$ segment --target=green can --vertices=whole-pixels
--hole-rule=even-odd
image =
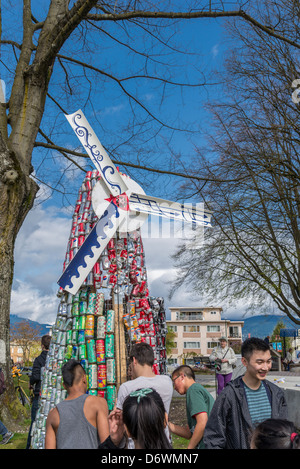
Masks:
[[[86,301],[80,301],[79,306],[79,314],[81,315],[85,315],[87,310],[87,306]]]
[[[93,339],[87,339],[86,342],[87,353],[87,357],[89,364],[92,364],[96,363],[96,355],[95,340]]]
[[[72,329],[75,330],[79,330],[79,317],[77,316],[73,318],[72,325]]]
[[[72,344],[68,344],[66,348],[65,354],[64,357],[66,359],[71,359],[72,355],[73,346]]]
[[[73,317],[79,316],[79,303],[78,301],[73,303],[72,304],[71,313]]]
[[[77,344],[78,340],[78,330],[74,330],[73,328],[72,333],[72,344],[75,345]]]
[[[80,317],[79,315],[79,328],[80,330],[84,330],[85,328],[86,321],[86,317],[85,315],[81,315]]]
[[[108,385],[106,391],[106,397],[109,411],[113,410],[116,398],[116,386],[112,385]]]
[[[105,354],[106,358],[114,358],[114,334],[106,334],[105,341]]]
[[[68,330],[66,336],[66,344],[68,345],[72,344],[72,329],[70,330]]]
[[[80,344],[78,348],[78,356],[79,360],[82,360],[87,358],[87,353],[86,344],[84,343],[85,344]]]
[[[115,311],[113,310],[108,310],[106,316],[106,332],[109,333],[114,333],[115,319]]]

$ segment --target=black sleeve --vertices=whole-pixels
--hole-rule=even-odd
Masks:
[[[110,436],[105,440],[105,441],[98,446],[98,449],[112,449],[116,450],[117,449],[121,449],[113,443]]]
[[[41,380],[41,363],[39,359],[39,357],[38,357],[34,360],[33,364],[32,371],[30,378],[30,384],[33,385]]]

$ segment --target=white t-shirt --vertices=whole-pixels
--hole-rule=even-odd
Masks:
[[[153,388],[161,397],[165,407],[165,411],[169,414],[170,404],[172,399],[173,393],[173,386],[172,381],[170,377],[166,375],[156,375],[153,377],[147,377],[141,376],[135,379],[126,382],[121,385],[118,392],[116,407],[122,410],[124,400],[130,393],[139,389],[148,388]],[[165,431],[170,441],[170,433],[168,427],[166,427]],[[130,443],[129,447],[132,447]]]

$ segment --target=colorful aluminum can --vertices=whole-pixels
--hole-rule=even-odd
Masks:
[[[113,310],[108,310],[106,316],[106,333],[114,333],[115,327],[115,311]]]
[[[72,343],[72,329],[71,329],[67,331],[66,336],[66,345],[68,345]]]
[[[94,330],[85,329],[85,338],[88,339],[93,339],[94,337]]]
[[[99,316],[103,314],[104,300],[104,292],[103,294],[102,292],[97,294],[97,297],[95,305],[94,314],[97,316]]]
[[[86,316],[85,327],[86,330],[93,330],[94,332],[95,322],[95,316],[90,314]]]
[[[72,350],[72,357],[70,358],[77,360],[78,358],[78,347],[77,345],[73,345]]]
[[[75,345],[77,344],[78,340],[78,330],[74,330],[73,328],[72,333],[72,344]]]
[[[79,316],[75,316],[77,317],[73,317],[72,325],[72,329],[74,330],[78,330],[79,328]]]
[[[95,364],[89,364],[88,367],[88,375],[89,389],[97,389],[97,365]]]
[[[103,316],[98,316],[97,319],[97,326],[96,335],[97,339],[105,339],[106,329],[106,318]]]
[[[91,364],[96,363],[97,360],[96,359],[95,340],[93,339],[87,339],[86,341],[87,353],[87,357],[90,365]]]
[[[72,316],[74,317],[79,315],[79,302],[77,301],[75,302],[73,302],[72,305],[72,310],[71,308]]]
[[[66,348],[66,350],[64,356],[65,359],[71,359],[72,355],[73,344],[72,346],[72,344],[68,344]]]
[[[96,342],[96,355],[97,363],[105,363],[105,340],[103,339],[97,339]]]
[[[106,377],[106,365],[104,364],[102,365],[98,365],[97,378],[97,382],[98,388],[102,388],[100,389],[106,388],[106,382],[107,384]]]
[[[105,341],[105,354],[106,358],[114,358],[114,334],[106,334]]]
[[[115,402],[116,398],[116,387],[113,385],[108,385],[107,388],[106,393],[107,391],[107,395],[106,397],[109,411],[111,411],[114,407]]]
[[[94,314],[94,311],[97,298],[97,294],[95,293],[90,293],[89,296],[88,306],[87,310],[87,314]]]
[[[77,338],[79,346],[81,344],[83,344],[85,343],[85,330],[79,330],[78,333],[78,338]]]
[[[86,326],[86,317],[85,315],[81,315],[80,317],[79,315],[79,330],[84,330]]]
[[[57,360],[63,360],[64,358],[64,351],[65,347],[60,346],[58,349],[57,358]]]
[[[87,358],[87,350],[85,342],[84,344],[80,344],[79,347],[79,353],[78,351],[79,356],[79,360],[83,360]]]
[[[106,376],[107,384],[115,384],[116,382],[116,374],[115,363],[115,359],[111,358],[108,358],[106,361]]]
[[[98,389],[97,394],[99,397],[106,398],[106,390],[104,389]]]
[[[87,307],[86,302],[87,301],[80,301],[79,304],[79,311],[80,315],[82,315],[86,314]]]

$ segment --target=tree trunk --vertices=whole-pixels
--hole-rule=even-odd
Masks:
[[[9,326],[10,322],[10,302],[14,265],[14,247],[17,234],[27,214],[32,207],[38,187],[32,179],[22,171],[14,154],[6,146],[2,138],[0,141],[0,261],[0,289],[1,293],[0,298],[0,365],[4,372],[8,389],[0,400],[5,400],[5,404],[2,408],[1,413],[1,419],[6,420],[7,415],[12,415],[12,410],[16,411],[17,406],[12,404],[14,397],[10,355],[10,342],[9,338],[10,330]]]

